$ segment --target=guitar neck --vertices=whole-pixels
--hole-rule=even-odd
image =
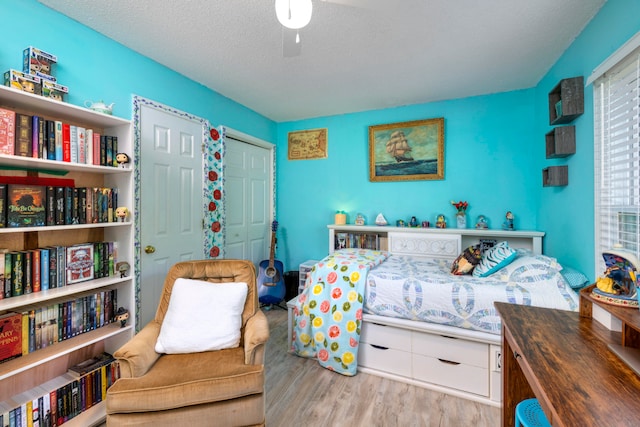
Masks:
[[[270,252],[269,263],[269,268],[272,269],[274,265],[275,248],[275,244],[276,240],[275,231],[272,231],[271,242]]]

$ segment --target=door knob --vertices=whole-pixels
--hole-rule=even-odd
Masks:
[[[154,246],[148,245],[144,248],[145,253],[150,254],[154,253],[156,249]]]

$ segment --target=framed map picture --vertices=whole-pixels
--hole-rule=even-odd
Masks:
[[[325,128],[321,129],[317,129],[288,132],[288,160],[299,160],[320,159],[327,158],[327,138],[328,130]]]
[[[370,181],[440,180],[444,179],[444,117],[424,120],[372,126],[369,127],[369,155]]]

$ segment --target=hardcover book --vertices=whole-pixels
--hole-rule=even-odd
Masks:
[[[6,314],[0,315],[0,362],[6,361],[18,357],[22,355],[22,315],[19,313],[11,312]]]
[[[6,227],[7,215],[7,184],[0,184],[0,228]]]
[[[15,146],[15,155],[26,157],[32,157],[32,119],[30,115],[16,113],[16,123]]]
[[[71,162],[71,134],[70,125],[67,123],[62,123],[62,146],[61,144],[62,150],[62,160],[66,162]]]
[[[42,226],[46,225],[46,194],[45,187],[41,186],[31,185],[9,184],[7,191],[7,227],[25,227]]]
[[[63,161],[63,123],[60,121],[55,121],[54,130],[55,135],[54,148],[55,154],[54,159],[57,161]]]
[[[11,110],[0,108],[0,154],[13,155],[15,151],[15,129],[16,113]]]
[[[94,279],[93,244],[81,244],[67,247],[66,267],[67,275],[67,284],[71,284],[83,281]]]

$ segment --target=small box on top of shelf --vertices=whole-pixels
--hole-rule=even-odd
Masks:
[[[10,69],[4,73],[4,85],[10,87],[30,93],[38,95],[41,95],[42,91],[42,80],[40,77],[30,74],[21,72],[16,70]]]
[[[53,67],[57,62],[57,56],[34,47],[30,46],[23,50],[23,72],[36,75],[38,73],[45,74],[47,79],[55,81],[53,77]]]
[[[66,96],[68,93],[68,87],[59,84],[55,82],[44,79],[42,79],[42,96],[60,101],[64,101]]]

